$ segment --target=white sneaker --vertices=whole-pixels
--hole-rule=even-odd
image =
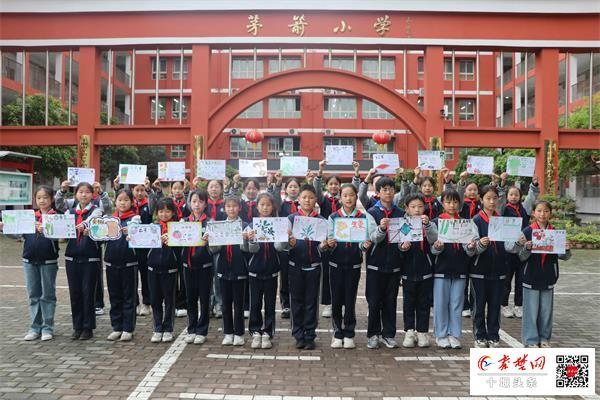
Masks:
[[[261,347],[263,349],[268,349],[272,348],[271,338],[270,338],[269,334],[265,333],[264,332],[262,336]]]
[[[51,333],[42,333],[41,337],[41,341],[48,341],[53,339],[53,334]]]
[[[462,317],[471,317],[471,313],[472,314],[470,309],[467,309],[462,311]]]
[[[149,305],[143,304],[139,306],[139,315],[142,316],[146,316],[151,314],[151,308]]]
[[[253,349],[257,349],[261,348],[262,344],[262,336],[259,332],[255,332],[252,336],[251,348]]]
[[[331,343],[331,348],[340,349],[338,348],[343,348],[343,346],[344,344],[342,339],[337,338],[333,337]]]
[[[353,338],[344,338],[343,341],[343,348],[346,349],[353,349],[356,347],[354,342]]]
[[[26,341],[32,341],[36,340],[40,337],[40,333],[30,332],[26,334],[23,340]]]
[[[97,307],[99,308],[95,308],[95,314],[98,315],[103,315],[104,313],[104,308],[103,308]]]
[[[540,343],[539,347],[542,348],[551,348],[551,347],[550,343],[546,340],[542,340]]]
[[[388,348],[397,348],[398,346],[398,345],[395,339],[393,338],[382,337],[380,341],[382,343]]]
[[[187,315],[187,310],[185,309],[176,309],[175,315],[177,316],[175,317],[186,317]]]
[[[524,346],[526,347],[524,348],[538,348],[538,345],[536,344],[529,344]]]
[[[233,346],[243,346],[245,343],[244,337],[242,336],[235,335],[234,338],[233,342]]]
[[[331,318],[332,314],[332,306],[330,305],[326,305],[323,310],[321,316],[325,318]]]
[[[513,308],[509,305],[507,306],[502,306],[501,308],[502,316],[506,318],[513,318],[514,316],[514,312]]]
[[[108,335],[107,340],[112,341],[114,341],[119,340],[122,334],[122,332],[120,331],[113,331]]]
[[[491,348],[496,348],[500,347],[500,343],[499,341],[495,341],[491,340],[489,341],[488,342],[488,346]]]
[[[451,347],[450,341],[449,341],[448,337],[439,337],[437,338],[436,339],[436,343],[439,348],[447,349]]]
[[[195,344],[199,345],[205,343],[206,339],[206,336],[202,335],[196,335],[195,339],[194,340],[193,344]]]
[[[124,331],[121,335],[120,340],[125,342],[127,341],[131,341],[133,338],[133,333]]]
[[[250,317],[250,312],[249,310],[245,310],[244,313],[244,318],[247,319]]]
[[[418,332],[417,335],[417,344],[419,348],[425,348],[430,346],[430,341],[429,337],[427,333]]]
[[[452,349],[461,349],[462,347],[461,343],[460,343],[459,339],[453,336],[448,336],[448,339]]]
[[[514,317],[521,319],[523,314],[522,307],[523,306],[515,306],[514,309]]]
[[[414,329],[411,329],[405,332],[405,336],[403,341],[402,346],[406,348],[411,348],[415,347],[417,339],[416,340],[416,335]]]
[[[370,349],[375,349],[379,348],[379,344],[380,338],[376,335],[369,337],[367,343],[367,348]]]
[[[488,346],[488,342],[485,340],[475,340],[474,345],[474,347],[479,348],[487,348]]]
[[[172,332],[164,332],[162,336],[162,342],[169,342],[173,341],[174,338]]]
[[[164,335],[160,332],[154,332],[152,336],[150,341],[153,343],[158,343],[162,341],[162,336]]]
[[[229,334],[226,334],[225,336],[224,334],[224,338],[222,342],[222,345],[226,346],[230,346],[233,345],[233,341],[234,341],[233,335]]]
[[[184,339],[185,343],[190,344],[194,343],[196,335],[194,334],[187,334]]]

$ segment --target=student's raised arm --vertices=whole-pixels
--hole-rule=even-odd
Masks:
[[[54,198],[56,210],[60,212],[65,212],[69,209],[73,207],[74,199],[67,199],[64,197],[68,190],[69,186],[69,181],[63,181],[61,184],[61,188],[56,192]]]
[[[525,200],[523,202],[523,206],[528,215],[531,215],[533,209],[533,205],[534,205],[539,195],[540,191],[538,180],[538,176],[534,176],[530,185],[528,193]]]

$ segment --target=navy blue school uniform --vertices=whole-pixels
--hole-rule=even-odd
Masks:
[[[553,289],[559,277],[559,259],[566,259],[570,258],[570,249],[565,255],[551,254],[537,254],[531,253],[527,259],[524,266],[522,280],[522,286],[529,289],[536,290],[548,290]],[[532,241],[532,233],[534,229],[542,229],[535,221],[532,225],[528,226],[522,231],[527,241]],[[548,224],[545,229],[555,229],[552,225]]]
[[[461,219],[473,219],[482,208],[481,203],[479,200],[464,197],[462,207],[459,214]],[[470,290],[470,284],[465,285],[463,306],[463,310],[471,310],[473,306],[473,295]]]
[[[69,239],[65,253],[66,269],[68,281],[72,313],[73,327],[75,331],[92,330],[96,328],[95,305],[98,271],[101,267],[101,254],[100,245],[82,232],[78,231],[76,239]],[[91,202],[82,210],[79,204],[66,212],[76,216],[76,225],[81,224],[91,217],[100,216],[103,212]]]
[[[148,288],[147,267],[148,249],[142,249],[140,248],[135,250],[138,262],[138,269],[140,277],[140,281],[142,294],[142,304],[149,306],[151,304],[149,292]],[[142,200],[138,200],[134,198],[132,209],[140,216],[141,224],[151,224],[153,220],[153,215],[150,201],[147,197]],[[139,300],[136,295],[136,303],[139,304]]]
[[[321,305],[331,305],[330,276],[330,270],[329,259],[330,253],[324,253],[322,257],[322,275],[321,298]],[[330,215],[337,212],[342,207],[339,194],[335,196],[330,195],[329,193],[324,193],[319,203],[320,211],[320,215],[327,219],[328,219]]]
[[[181,264],[181,254],[180,249],[176,247],[172,247],[162,244],[161,248],[152,248],[148,253],[148,279],[154,325],[152,330],[158,333],[173,332],[174,327],[175,305],[175,299],[177,283],[177,266]],[[159,221],[161,228],[161,235],[167,234],[168,230],[167,223]]]
[[[507,306],[509,302],[509,297],[511,289],[512,278],[515,277],[515,287],[514,302],[515,306],[522,306],[523,299],[522,280],[522,272],[524,264],[519,258],[518,254],[507,253],[508,261],[508,265],[507,276],[505,280],[505,284],[504,293],[502,301],[502,306]],[[506,202],[502,216],[509,217],[522,217],[522,230],[526,229],[529,224],[530,217],[521,202],[516,205]]]
[[[183,269],[183,265],[178,263],[177,267],[178,271],[177,278],[177,283],[175,305],[176,309],[186,309],[187,305],[185,283]],[[190,215],[190,210],[186,200],[186,196],[182,196],[180,199],[173,198],[173,200],[177,210],[176,219],[179,220],[186,218]]]
[[[248,199],[244,194],[242,198],[240,211],[239,216],[245,223],[250,224],[254,218],[259,216],[257,208],[257,203],[256,199],[252,200]]]
[[[188,334],[193,334],[207,336],[209,325],[210,313],[210,296],[214,270],[213,265],[213,256],[209,253],[207,245],[196,247],[184,247],[182,252],[183,268],[183,274],[185,282],[188,316]],[[185,221],[196,222],[201,222],[204,233],[208,217],[204,212],[197,218],[192,212]],[[198,312],[198,302],[200,302],[200,315]]]
[[[397,243],[389,243],[387,236],[387,231],[382,231],[378,226],[377,231],[380,236],[380,240],[373,244],[372,248],[367,253],[366,297],[368,304],[368,318],[367,337],[378,336],[385,338],[394,338],[396,334],[396,307],[401,275],[401,256]],[[382,218],[400,218],[406,214],[403,210],[394,205],[388,209],[379,201],[367,211],[374,218],[376,225],[380,225]]]
[[[224,209],[224,199],[213,200],[209,197],[207,204],[206,211],[205,211],[207,215],[211,220],[220,221],[227,219]]]
[[[59,253],[59,247],[58,240],[48,239],[43,234],[36,232],[37,233],[29,234],[23,234],[24,241],[22,257],[24,263],[43,265],[55,265],[58,263]],[[42,222],[42,212],[36,209],[34,216],[37,224]],[[56,214],[56,210],[49,210],[46,214]]]
[[[424,212],[423,214],[428,216],[432,220],[438,217],[443,211],[443,207],[436,197],[432,196],[430,197],[424,196],[425,204]]]
[[[288,274],[289,266],[289,252],[286,250],[279,253],[280,263],[281,268],[280,273],[280,283],[279,294],[282,310],[287,310],[288,316],[289,317],[290,302],[289,283],[289,278]],[[283,217],[287,217],[291,214],[296,213],[299,208],[299,202],[286,197],[281,203],[278,216]]]
[[[453,279],[467,279],[469,272],[469,265],[471,258],[471,256],[465,252],[463,245],[456,243],[444,243],[444,249],[440,252],[431,251],[435,254],[434,267],[433,265],[434,278]],[[439,226],[439,219],[458,219],[459,215],[452,216],[446,213],[442,213],[432,222],[437,226]]]
[[[111,325],[114,332],[127,332],[131,333],[135,330],[136,316],[137,278],[138,257],[135,249],[130,248],[125,234],[120,239],[107,242],[104,254],[108,292],[111,306],[110,313]],[[120,223],[123,228],[133,224],[139,224],[142,219],[133,211],[131,210],[120,215],[116,212],[114,216],[120,219]]]
[[[470,267],[469,275],[474,299],[474,310],[473,321],[475,340],[499,342],[500,316],[500,309],[507,269],[508,254],[505,250],[505,243],[492,241],[485,247],[478,241],[476,250],[477,255]],[[482,210],[472,219],[477,228],[480,238],[488,236],[489,216]],[[498,216],[495,211],[493,216]]]

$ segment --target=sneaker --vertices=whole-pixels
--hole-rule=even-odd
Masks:
[[[262,336],[261,347],[263,349],[268,349],[272,348],[271,338],[270,338],[269,334],[265,333],[264,332]]]
[[[92,338],[93,338],[93,331],[89,329],[86,329],[82,330],[79,340],[88,340]]]
[[[381,339],[381,343],[382,343],[388,348],[396,348],[399,346],[394,338],[390,338],[382,337]]]
[[[497,341],[492,340],[488,341],[488,344],[490,348],[496,348],[500,347],[500,342],[498,341]]]
[[[471,317],[472,314],[470,309],[466,309],[462,311],[462,317]]]
[[[536,344],[529,344],[524,346],[526,347],[524,348],[538,348],[538,345]]]
[[[151,314],[151,308],[149,305],[143,304],[139,306],[139,315],[142,316],[146,316]]]
[[[321,316],[325,318],[331,318],[332,314],[332,306],[330,305],[326,305],[323,310]]]
[[[230,346],[234,344],[233,343],[234,339],[233,340],[233,335],[230,334],[226,334],[225,336],[224,334],[224,338],[222,342],[222,345],[226,346]]]
[[[41,337],[41,341],[48,341],[53,339],[53,334],[51,333],[42,333]]]
[[[187,310],[185,309],[176,309],[175,315],[177,316],[175,317],[186,317],[187,315]]]
[[[430,346],[430,342],[429,335],[426,333],[418,332],[417,335],[417,344],[419,348],[425,348]]]
[[[130,341],[133,339],[133,333],[124,331],[121,335],[120,340],[121,341],[125,342]]]
[[[343,348],[343,346],[344,344],[342,339],[337,338],[333,337],[331,343],[331,348],[340,349],[338,348]]]
[[[259,332],[255,332],[252,336],[251,348],[253,349],[257,349],[261,348],[262,344],[262,336]]]
[[[288,308],[284,308],[283,310],[282,308],[281,317],[283,319],[289,319],[290,317],[290,309]]]
[[[244,337],[242,336],[235,335],[234,338],[233,342],[233,346],[243,346],[245,343]]]
[[[150,340],[153,343],[158,343],[162,341],[162,336],[164,335],[160,332],[153,332],[153,333]]]
[[[187,334],[184,339],[185,343],[190,344],[192,344],[195,340],[196,335],[192,333],[193,334]]]
[[[474,347],[479,348],[487,348],[488,346],[488,342],[485,340],[475,340],[474,345]]]
[[[172,342],[174,339],[172,332],[164,332],[162,336],[162,342]]]
[[[369,337],[367,343],[367,348],[370,349],[378,349],[379,347],[379,342],[380,340],[378,336],[376,335]]]
[[[82,331],[80,330],[74,330],[71,335],[71,340],[78,340],[80,338]]]
[[[249,310],[245,310],[244,313],[244,319],[249,319],[250,315],[250,311]]]
[[[514,316],[514,312],[513,308],[509,305],[507,306],[502,306],[501,309],[502,316],[506,318],[513,318]]]
[[[32,341],[37,340],[40,336],[40,334],[35,332],[30,332],[26,334],[23,340],[26,341]]]
[[[523,314],[522,307],[523,306],[515,306],[514,309],[514,317],[520,319],[521,319]]]
[[[443,349],[447,349],[451,348],[451,345],[449,340],[448,337],[440,337],[436,338],[436,343],[438,347]]]
[[[305,344],[304,349],[307,350],[314,350],[316,347],[315,341],[313,340],[308,340],[304,342],[306,343]]]
[[[95,314],[98,315],[103,315],[104,313],[104,308],[100,307],[96,307],[95,310]]]
[[[452,349],[461,349],[462,347],[461,343],[460,343],[459,339],[453,336],[448,336],[448,338],[450,345]]]
[[[113,331],[108,335],[107,340],[111,341],[115,341],[121,338],[122,332],[120,331]]]
[[[404,339],[402,343],[402,346],[406,348],[411,348],[415,347],[417,340],[416,335],[414,329],[410,329],[405,332],[405,334]]]
[[[346,349],[353,349],[356,347],[354,342],[353,338],[344,338],[343,343],[343,348]]]
[[[195,339],[194,340],[193,344],[199,345],[205,343],[206,339],[206,336],[202,335],[196,335]]]
[[[542,348],[551,348],[551,347],[550,343],[546,340],[542,340],[540,343],[539,347]]]
[[[302,339],[296,339],[295,348],[298,349],[304,349],[306,344],[304,340]]]
[[[214,317],[217,319],[221,319],[222,317],[222,311],[220,309],[216,309],[214,313]]]

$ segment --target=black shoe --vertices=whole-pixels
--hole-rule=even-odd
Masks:
[[[78,340],[80,337],[82,333],[82,331],[80,330],[73,330],[71,337],[71,340]]]
[[[281,313],[281,318],[284,319],[289,319],[290,317],[290,309],[288,308],[284,308]]]
[[[305,348],[306,344],[304,340],[302,339],[297,339],[295,345],[296,349],[301,349]]]
[[[309,340],[305,342],[304,350],[314,350],[316,348],[316,344],[315,344],[314,340]]]
[[[86,329],[84,329],[81,333],[79,340],[88,340],[92,338],[93,337],[93,333],[92,330]]]

